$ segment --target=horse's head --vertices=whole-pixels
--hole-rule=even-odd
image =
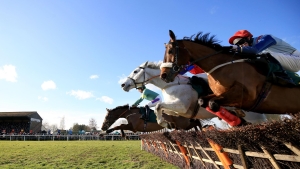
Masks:
[[[102,128],[101,129],[105,131],[108,130],[109,127],[113,124],[116,119],[111,117],[111,115],[110,110],[106,108],[107,112],[107,113],[105,117],[104,121],[102,125]]]
[[[136,88],[140,86],[145,85],[152,79],[159,76],[159,71],[160,65],[159,63],[157,64],[153,62],[149,62],[147,61],[132,71],[125,81],[121,84],[121,86],[123,90],[128,92],[130,90],[134,88]]]
[[[106,115],[101,129],[105,131],[114,123],[117,119],[122,118],[126,111],[127,110],[129,110],[129,105],[127,104],[128,105],[120,106],[119,106],[113,109],[107,109],[106,107],[107,113]]]
[[[145,62],[145,63],[141,65],[132,71],[128,77],[127,77],[126,81],[121,84],[122,89],[127,92],[132,89],[138,87],[145,84],[146,79],[145,70],[144,72],[146,65],[147,67],[148,62]]]
[[[170,40],[168,44],[165,44],[165,53],[163,62],[161,66],[161,70],[160,77],[161,79],[168,83],[174,81],[174,79],[184,67],[184,66],[188,64],[189,60],[189,57],[182,57],[188,55],[189,56],[188,52],[185,48],[182,42],[177,40],[176,39],[175,35],[172,30],[169,30]]]

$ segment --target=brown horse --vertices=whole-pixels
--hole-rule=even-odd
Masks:
[[[139,131],[142,132],[148,132],[160,130],[165,128],[156,123],[151,122],[147,122],[147,125],[144,131],[144,120],[140,119],[141,114],[139,114],[140,108],[136,107],[129,107],[129,105],[125,105],[123,106],[119,106],[111,110],[107,109],[107,114],[104,121],[102,126],[102,130],[107,131],[107,133],[111,132],[114,130],[129,130],[135,132]],[[201,124],[199,120],[191,120],[187,118],[185,118],[181,116],[175,117],[177,116],[172,116],[165,114],[163,114],[163,118],[170,123],[170,126],[176,129],[181,129],[188,130],[194,128],[197,130],[197,125],[201,130]],[[118,118],[126,118],[128,122],[128,124],[123,124],[119,126],[114,127],[113,129],[109,129],[109,128]]]
[[[267,81],[267,76],[261,68],[250,63],[241,54],[237,54],[233,52],[229,52],[228,47],[222,47],[215,38],[215,36],[209,37],[209,34],[202,34],[202,31],[196,35],[189,38],[184,38],[180,40],[176,40],[174,33],[170,30],[169,32],[170,40],[168,44],[166,44],[166,49],[160,76],[165,82],[172,82],[180,70],[189,64],[196,64],[204,70],[208,76],[209,85],[214,94],[203,98],[209,102],[204,101],[204,106],[208,104],[209,108],[214,111],[219,111],[220,105],[225,106],[231,106],[241,108],[245,110],[253,110],[259,113],[286,114],[284,113],[297,114],[300,110],[300,88],[289,88],[273,84]]]

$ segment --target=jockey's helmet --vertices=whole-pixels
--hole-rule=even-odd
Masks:
[[[237,31],[229,40],[229,43],[234,45],[238,43],[241,39],[249,37],[252,38],[253,36],[249,31],[245,30],[241,30]]]

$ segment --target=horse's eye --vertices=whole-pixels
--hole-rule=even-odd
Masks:
[[[139,71],[135,71],[132,73],[137,73]]]
[[[168,54],[172,54],[172,49],[169,49]]]

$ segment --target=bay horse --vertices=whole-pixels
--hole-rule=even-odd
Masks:
[[[267,82],[267,78],[266,74],[262,73],[261,68],[254,65],[248,62],[243,55],[232,52],[228,52],[230,47],[221,46],[214,36],[209,36],[209,33],[204,34],[201,32],[188,38],[177,40],[173,31],[169,30],[170,40],[168,44],[165,44],[166,49],[162,66],[160,76],[165,82],[172,82],[175,78],[181,69],[190,64],[196,64],[204,70],[208,76],[208,82],[213,94],[207,97],[203,97],[204,105],[208,105],[211,110],[218,111],[221,105],[224,106],[231,106],[240,108],[244,110],[252,110],[259,113],[282,114],[297,114],[300,110],[300,88],[297,87],[293,88],[284,87]]]
[[[203,107],[197,107],[198,101],[198,93],[192,87],[189,83],[189,77],[179,75],[175,81],[169,83],[165,83],[162,79],[157,77],[161,74],[160,73],[161,62],[157,63],[151,62],[145,62],[138,67],[133,70],[125,81],[121,85],[122,89],[127,92],[133,89],[138,85],[152,84],[162,90],[163,97],[164,101],[158,104],[155,108],[155,112],[157,116],[157,120],[159,124],[163,123],[165,119],[161,118],[162,114],[166,114],[178,116],[182,116],[186,118],[193,118],[202,120],[206,119],[208,120],[217,116],[209,112]],[[268,120],[265,115],[251,112],[244,112],[245,114],[244,120],[251,123],[258,123],[263,122]],[[201,84],[203,91],[209,90],[209,88],[206,77],[202,78],[205,84]],[[233,112],[236,108],[225,107]],[[186,121],[182,121],[182,123],[190,123],[187,119]],[[203,92],[204,95],[206,95],[210,92]],[[198,109],[197,113],[194,111]]]
[[[107,114],[105,118],[101,129],[104,131],[107,131],[107,133],[111,132],[114,130],[129,130],[135,132],[139,131],[140,132],[148,132],[157,131],[165,128],[156,123],[152,122],[147,122],[147,126],[148,127],[144,128],[144,120],[140,119],[141,114],[139,113],[140,109],[139,107],[130,107],[128,104],[123,106],[119,106],[113,109],[105,109],[107,110]],[[165,114],[163,116],[169,123],[173,123],[169,126],[171,126],[176,129],[179,129],[188,130],[193,128],[198,131],[198,127],[201,129],[201,124],[199,120],[191,120],[180,116],[176,117]],[[122,124],[111,129],[108,128],[116,121],[120,118],[125,118],[128,122],[128,124]],[[122,132],[122,137],[124,134],[124,132]]]

